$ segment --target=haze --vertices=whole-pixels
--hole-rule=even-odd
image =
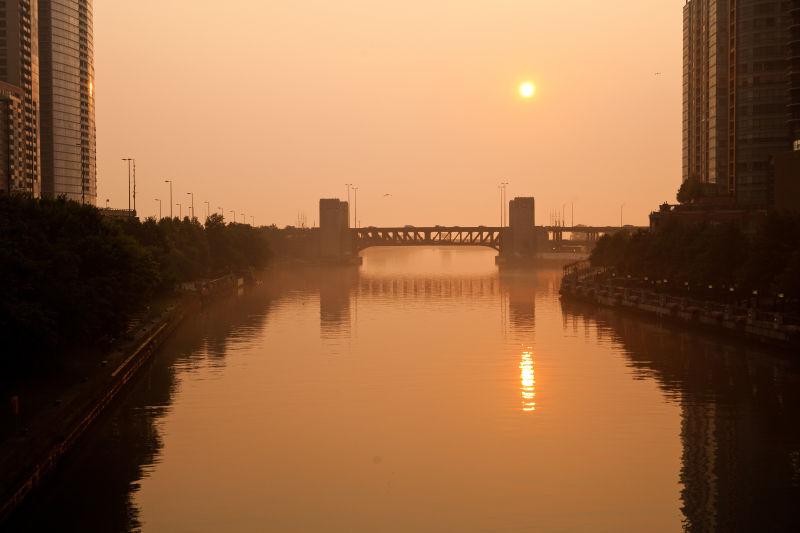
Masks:
[[[247,0],[185,0],[95,3],[99,188],[98,204],[127,207],[127,171],[121,157],[136,157],[138,173],[137,207],[143,217],[158,214],[156,197],[169,201],[165,177],[175,180],[174,201],[188,205],[187,191],[194,191],[197,216],[204,215],[204,203],[256,217],[257,224],[294,224],[301,211],[312,225],[320,197],[345,197],[347,181],[359,185],[358,217],[363,225],[498,224],[498,181],[510,181],[508,196],[533,195],[537,197],[537,223],[548,223],[548,212],[575,203],[575,223],[619,224],[620,203],[625,202],[625,223],[644,225],[656,204],[673,198],[680,181],[681,2],[628,0],[609,3],[590,1],[419,1],[376,2],[363,0],[278,2]],[[518,83],[529,79],[537,85],[536,97],[526,102],[517,96]]]

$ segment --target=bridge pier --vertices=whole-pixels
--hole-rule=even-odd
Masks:
[[[537,231],[535,225],[535,197],[516,197],[509,202],[509,226],[502,229],[502,235],[500,253],[496,259],[496,263],[503,266],[528,265],[535,262],[537,251]]]
[[[360,264],[361,258],[354,254],[354,249],[351,232],[349,226],[349,206],[347,202],[336,199],[321,199],[319,205],[319,255],[321,262],[332,264]]]

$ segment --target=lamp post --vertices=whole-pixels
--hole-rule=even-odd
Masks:
[[[500,226],[503,227],[505,226],[507,218],[506,213],[506,188],[509,182],[501,182],[498,186],[500,193]]]
[[[357,214],[357,195],[358,187],[352,187],[352,188],[354,192],[354,225],[357,229],[359,225]]]
[[[122,158],[122,161],[127,162],[128,168],[128,210],[131,211],[131,190],[132,164],[133,158]]]
[[[187,196],[188,194],[191,198],[191,218],[193,221],[196,217],[195,216],[194,208],[193,193],[191,192],[187,192]]]
[[[626,204],[624,202],[620,207],[620,226],[622,229],[623,225],[623,210]]]
[[[156,198],[155,201],[157,201],[159,205],[159,220],[163,219],[162,218],[162,203],[161,199]]]
[[[181,220],[183,219],[182,214],[182,207],[181,203],[176,203],[175,206],[176,204],[179,208],[179,220]]]
[[[220,212],[220,216],[222,217],[223,223],[224,221],[224,211],[223,207],[219,206],[217,206],[217,210],[218,208]]]
[[[347,191],[348,212],[348,227],[350,224],[350,214],[349,216],[351,202],[350,195],[350,190],[353,184],[349,183],[346,183]]]
[[[240,213],[242,221],[242,224],[246,224],[246,217],[245,213]]]
[[[254,228],[255,227],[254,216],[251,215],[251,224]]]
[[[561,227],[566,226],[565,221],[565,211],[566,203],[562,204],[562,208]]]
[[[233,222],[235,225],[236,221],[236,214],[234,210],[229,210],[229,212],[233,214]]]
[[[172,180],[165,180],[165,183],[169,183],[169,187],[170,193],[169,197],[170,199],[170,219],[174,218],[173,217],[173,207],[172,184]]]
[[[108,211],[109,207],[109,199],[106,199],[106,208]]]
[[[210,206],[209,201],[205,201],[206,209],[206,221],[207,221],[210,215]]]

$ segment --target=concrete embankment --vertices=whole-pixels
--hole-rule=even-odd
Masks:
[[[138,325],[131,333],[132,339],[117,346],[80,382],[59,392],[59,400],[48,409],[38,413],[30,422],[0,443],[0,526],[37,486],[75,444],[82,435],[153,356],[161,345],[187,314],[196,311],[205,299],[232,293],[243,285],[243,278],[236,276],[227,276],[204,284],[194,293],[185,293],[155,316],[148,317],[147,321]]]
[[[778,312],[770,312],[707,301],[702,301],[643,289],[618,286],[599,276],[591,276],[574,274],[563,277],[560,291],[563,298],[572,298],[608,307],[645,314],[664,319],[725,334],[730,336],[762,342],[788,348],[800,348],[800,324],[797,319]]]

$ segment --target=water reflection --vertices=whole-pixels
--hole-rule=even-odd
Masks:
[[[522,359],[520,363],[521,378],[522,410],[528,412],[536,411],[536,387],[534,363],[533,353],[529,347],[527,350],[522,352]]]
[[[43,492],[17,518],[10,531],[426,531],[674,531],[682,526],[689,531],[797,530],[800,475],[800,383],[797,369],[781,360],[611,312],[558,302],[558,270],[498,274],[491,259],[454,250],[440,258],[436,252],[379,250],[360,270],[278,271],[255,292],[214,305],[183,325],[119,406],[98,425]]]
[[[564,302],[563,307],[565,321],[595,329],[599,338],[621,343],[639,379],[655,379],[669,397],[680,403],[682,452],[680,477],[685,531],[800,531],[800,468],[797,459],[800,454],[800,382],[797,365],[790,356],[775,358],[761,349],[738,346],[706,335],[695,334],[642,319],[584,305]]]

